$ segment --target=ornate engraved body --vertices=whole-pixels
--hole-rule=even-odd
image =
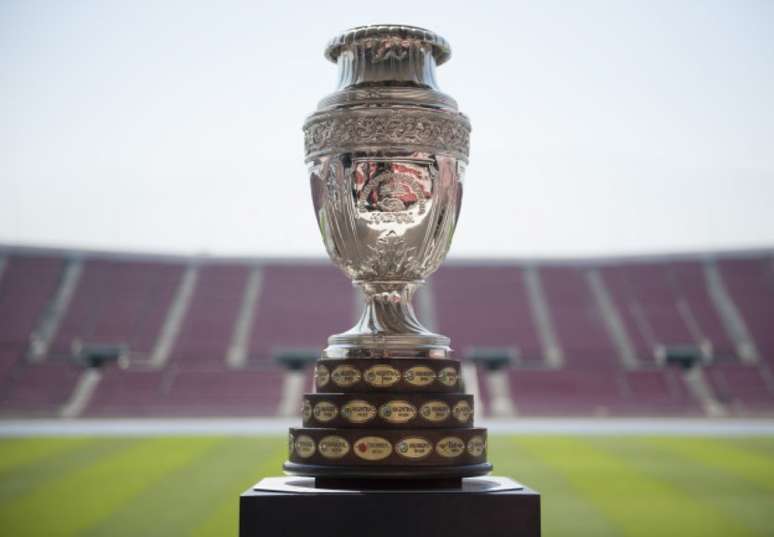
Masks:
[[[323,358],[399,356],[444,357],[449,353],[449,339],[426,330],[417,320],[410,302],[416,288],[438,268],[448,251],[457,220],[462,194],[462,181],[468,156],[470,124],[452,99],[440,92],[435,81],[435,67],[450,58],[450,50],[447,42],[433,33],[415,27],[386,25],[353,29],[337,37],[327,46],[326,57],[339,65],[338,91],[322,100],[317,110],[304,124],[305,146],[316,215],[325,246],[332,260],[366,293],[366,307],[358,324],[347,332],[331,337]]]

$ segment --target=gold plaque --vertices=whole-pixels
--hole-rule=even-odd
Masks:
[[[303,458],[307,458],[312,456],[315,452],[315,444],[314,440],[310,437],[306,435],[299,435],[295,442],[295,450],[298,456]]]
[[[390,401],[382,405],[379,409],[379,416],[390,423],[405,423],[415,418],[417,413],[416,408],[407,401],[401,400],[396,400],[394,401]]]
[[[461,423],[465,423],[469,421],[472,415],[473,411],[469,403],[465,400],[461,400],[453,407],[452,412],[453,416]]]
[[[446,437],[437,442],[436,451],[440,456],[448,458],[453,458],[458,456],[463,453],[465,449],[465,445],[464,441],[457,437]]]
[[[375,436],[369,436],[358,439],[354,444],[354,453],[360,458],[371,461],[381,460],[389,457],[392,451],[392,446],[389,441],[383,438]]]
[[[332,436],[327,436],[321,439],[319,443],[319,452],[325,457],[331,459],[337,459],[346,455],[349,451],[349,444],[346,439],[339,436],[331,435]]]
[[[486,447],[486,444],[482,436],[477,435],[469,439],[467,446],[467,450],[469,454],[475,457],[478,457],[482,455]]]
[[[452,367],[446,367],[439,372],[438,377],[439,381],[443,384],[450,387],[457,385],[458,381],[458,375],[456,369]]]
[[[332,371],[331,377],[336,385],[342,387],[348,387],[353,385],[360,381],[361,377],[360,371],[350,365],[345,364],[337,367]]]
[[[404,378],[409,384],[416,386],[425,386],[430,384],[435,380],[436,376],[434,370],[426,366],[415,366],[405,371]]]
[[[445,402],[434,400],[423,404],[420,408],[420,415],[429,422],[441,422],[447,419],[451,412],[449,407]]]
[[[420,459],[425,457],[431,453],[433,449],[432,443],[424,438],[418,437],[408,437],[410,438],[405,438],[396,444],[395,451],[399,456],[411,459]]]
[[[312,408],[310,403],[308,399],[304,399],[302,413],[304,421],[305,420],[309,420],[312,414]]]
[[[341,415],[350,422],[358,424],[368,422],[376,416],[376,407],[363,400],[352,400],[343,405],[341,411]]]
[[[326,422],[330,421],[335,418],[338,414],[338,409],[336,405],[327,401],[320,401],[314,406],[313,413],[316,419],[321,422]]]
[[[323,387],[329,382],[330,378],[330,374],[328,368],[322,364],[318,364],[315,369],[315,376],[316,382],[318,387]]]
[[[392,366],[385,364],[379,364],[373,366],[366,370],[365,375],[366,382],[372,386],[377,387],[388,387],[393,385],[399,381],[401,377],[400,372]]]

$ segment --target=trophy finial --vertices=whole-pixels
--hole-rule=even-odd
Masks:
[[[448,60],[451,54],[451,50],[447,41],[433,32],[417,27],[401,25],[374,25],[355,28],[344,32],[330,41],[325,51],[326,58],[339,65],[338,89],[365,87],[370,87],[376,84],[388,84],[394,87],[406,86],[438,89],[435,77],[435,68]]]
[[[437,66],[444,63],[451,57],[451,49],[449,44],[444,38],[433,32],[423,28],[409,25],[377,24],[356,27],[345,31],[333,38],[328,44],[325,50],[325,57],[336,64],[342,51],[352,49],[356,47],[372,51],[377,62],[391,58],[400,59],[410,47],[414,47],[431,51]]]

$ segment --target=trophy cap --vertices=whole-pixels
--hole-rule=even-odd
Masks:
[[[390,46],[390,42],[405,46],[407,42],[423,48],[430,47],[437,66],[445,63],[451,56],[451,49],[449,43],[441,36],[426,29],[414,26],[406,25],[379,24],[356,27],[345,31],[332,39],[328,44],[325,50],[325,57],[336,64],[342,50],[355,45],[360,45],[366,48],[383,45]]]

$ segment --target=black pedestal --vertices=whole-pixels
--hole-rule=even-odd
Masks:
[[[314,489],[314,480],[302,478],[272,478],[263,481],[240,496],[240,537],[435,537],[538,537],[540,533],[540,498],[538,493],[505,478],[484,477],[465,479],[462,488],[415,490],[348,490]]]

